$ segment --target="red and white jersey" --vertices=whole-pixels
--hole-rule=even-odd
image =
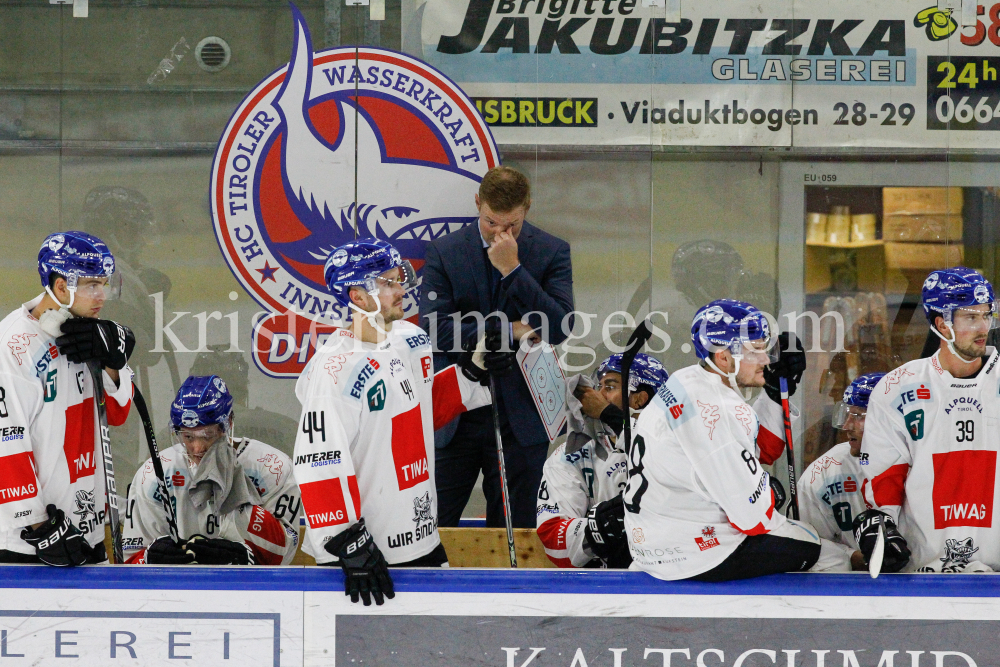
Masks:
[[[55,338],[48,335],[30,313],[41,300],[41,295],[11,313],[0,322],[0,549],[33,555],[36,549],[19,538],[21,528],[47,520],[46,506],[54,503],[94,546],[103,541],[106,506],[103,460],[93,381],[89,368],[84,364],[72,363],[56,349]],[[105,371],[103,379],[106,390],[107,419],[110,426],[122,425],[127,418],[132,394],[132,372],[127,366],[119,372],[120,381],[118,386]]]
[[[876,505],[897,519],[897,525],[913,554],[905,572],[928,566],[936,570],[958,569],[971,561],[980,561],[1000,571],[1000,519],[994,505],[999,496],[996,455],[1000,449],[1000,373],[998,352],[990,346],[986,361],[975,378],[955,378],[939,364],[938,354],[906,363],[883,377],[872,392],[866,418],[860,465],[866,467]]]
[[[724,561],[748,535],[764,534],[782,528],[787,520],[776,510],[767,472],[763,469],[764,453],[761,443],[768,443],[767,456],[772,462],[783,449],[781,409],[762,393],[756,402],[760,415],[720,376],[695,365],[675,371],[638,418],[629,459],[629,478],[625,493],[625,526],[635,567],[663,580],[685,579],[710,570]]]
[[[236,511],[220,516],[212,500],[199,510],[190,499],[189,490],[196,470],[187,454],[183,444],[176,444],[160,453],[166,485],[175,504],[179,536],[184,540],[196,534],[246,543],[254,553],[257,565],[287,565],[294,559],[298,544],[298,519],[301,502],[292,471],[291,460],[277,449],[255,440],[244,438],[236,442],[236,459],[260,495],[261,505],[245,505]],[[151,459],[147,459],[145,465],[138,469],[129,488],[123,532],[123,547],[126,559],[131,563],[145,563],[145,549],[160,537],[170,535]]]
[[[538,535],[550,560],[560,567],[583,567],[596,558],[585,545],[584,534],[587,512],[595,505],[620,495],[627,481],[626,454],[606,441],[607,458],[603,460],[596,456],[596,444],[591,440],[576,452],[565,454],[565,443],[559,446],[545,462],[536,504],[536,523]]]
[[[389,564],[403,563],[430,553],[439,543],[436,495],[434,481],[434,430],[466,410],[490,404],[489,390],[466,379],[456,365],[434,374],[430,338],[422,329],[406,321],[396,321],[385,340],[377,345],[359,341],[349,329],[338,329],[308,363],[296,384],[296,396],[303,406],[294,451],[295,477],[300,486],[307,526],[303,549],[322,564],[336,560],[322,545],[364,517],[368,529]]]
[[[845,546],[852,553],[859,548],[852,532],[853,518],[872,507],[870,483],[860,462],[860,457],[851,456],[849,441],[835,446],[813,462],[804,472],[798,481],[800,511],[802,520],[812,525],[821,537]]]

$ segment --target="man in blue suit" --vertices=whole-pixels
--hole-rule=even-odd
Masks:
[[[509,323],[511,350],[523,336],[539,336],[555,346],[567,338],[573,323],[572,271],[569,244],[524,221],[531,203],[528,179],[515,169],[500,166],[486,173],[475,199],[480,216],[478,223],[431,242],[426,250],[420,301],[421,326],[433,337],[435,369],[455,362],[461,351],[475,345],[482,332],[473,313],[505,312]],[[487,526],[500,527],[504,522],[494,428],[490,406],[468,412],[436,433],[436,478],[439,526],[457,526],[481,470],[484,476],[483,490],[487,501]],[[494,377],[514,527],[534,527],[536,499],[549,440],[528,387],[518,367]],[[454,314],[465,317],[456,331]]]

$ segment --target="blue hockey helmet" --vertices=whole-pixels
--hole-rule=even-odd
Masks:
[[[228,434],[233,408],[233,399],[224,381],[216,375],[208,376],[190,376],[181,384],[170,410],[171,427],[175,433],[183,427],[194,428],[216,424],[222,426],[224,431]]]
[[[82,231],[68,231],[49,235],[43,242],[38,253],[37,267],[43,287],[48,289],[53,273],[65,278],[70,289],[75,289],[79,278],[110,278],[115,272],[115,259],[108,247],[101,239]]]
[[[341,305],[347,307],[352,306],[349,296],[350,287],[363,287],[371,296],[376,296],[379,291],[377,279],[381,274],[399,266],[403,272],[403,285],[406,290],[416,286],[416,275],[409,261],[402,259],[397,249],[385,241],[369,237],[351,242],[336,248],[327,259],[324,268],[324,277],[329,290]]]
[[[859,416],[864,415],[867,408],[871,394],[877,384],[886,373],[876,372],[859,376],[845,389],[842,400],[836,407],[833,420],[833,428],[842,429],[846,423],[849,415],[853,414]]]
[[[692,340],[697,357],[702,360],[715,371],[728,377],[730,385],[735,389],[739,365],[745,354],[764,354],[771,363],[777,361],[780,352],[776,336],[771,336],[771,327],[764,313],[750,303],[727,299],[720,299],[711,302],[698,310],[694,316],[691,328]],[[727,350],[732,353],[735,363],[733,373],[723,373],[712,360],[712,353]]]
[[[995,316],[997,309],[993,287],[980,273],[967,267],[958,266],[933,272],[925,279],[922,289],[922,307],[932,327],[936,316],[942,316],[949,325],[952,320],[952,313],[955,309],[988,304]]]
[[[629,392],[636,392],[640,385],[649,385],[654,392],[669,379],[668,373],[660,361],[644,353],[637,353],[630,367],[629,380]],[[616,353],[609,357],[600,364],[596,372],[598,379],[608,372],[621,373],[623,355]]]

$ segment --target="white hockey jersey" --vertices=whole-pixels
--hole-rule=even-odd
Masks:
[[[211,500],[200,511],[190,499],[188,492],[195,472],[183,444],[176,444],[160,453],[166,484],[174,504],[180,538],[185,539],[196,534],[246,543],[254,553],[257,565],[287,565],[294,559],[298,544],[298,520],[301,502],[292,471],[291,460],[277,449],[255,440],[244,438],[236,443],[236,459],[259,493],[262,505],[247,505],[239,510],[220,516]],[[131,563],[145,563],[145,549],[160,537],[170,535],[151,458],[146,463],[138,469],[129,488],[123,534],[123,546],[126,558]]]
[[[821,537],[844,546],[848,556],[858,549],[852,528],[854,518],[868,509],[872,508],[870,484],[860,463],[860,457],[851,456],[849,441],[835,446],[813,462],[804,472],[798,482],[801,519],[814,527]]]
[[[584,530],[586,526],[586,515],[592,506],[621,494],[627,480],[626,455],[622,450],[611,449],[604,460],[596,455],[597,445],[591,439],[579,450],[570,454],[565,454],[565,443],[559,446],[545,462],[536,504],[536,519],[537,533],[550,560],[560,567],[585,567],[595,557],[584,544]]]
[[[85,364],[72,363],[57,350],[54,338],[45,333],[30,312],[42,300],[40,296],[7,315],[0,324],[0,549],[34,555],[35,548],[21,540],[19,534],[24,527],[47,520],[46,506],[54,503],[83,534],[92,546],[103,542],[106,516],[106,499],[102,451],[91,372]],[[132,372],[127,366],[119,372],[120,382],[117,386],[106,372],[103,378],[106,394],[107,419],[110,426],[122,425],[127,418],[132,394]]]
[[[906,363],[882,378],[873,390],[868,408],[860,464],[866,467],[876,505],[894,518],[913,555],[904,572],[926,567],[939,571],[957,571],[972,561],[981,561],[995,570],[1000,570],[1000,520],[994,504],[999,495],[996,457],[1000,448],[1000,385],[997,350],[989,346],[987,360],[975,378],[955,378],[939,364],[938,354]]]
[[[364,517],[368,529],[389,564],[405,563],[430,553],[439,543],[436,495],[434,481],[434,430],[466,410],[490,404],[489,390],[466,379],[456,365],[434,374],[430,338],[422,329],[406,321],[396,321],[385,341],[377,345],[359,341],[349,329],[338,329],[308,363],[296,384],[296,395],[303,406],[294,451],[294,474],[300,486],[307,527],[303,548],[321,564],[336,560],[322,545]]]
[[[769,455],[775,458],[783,449],[781,409],[762,393],[754,405],[760,408],[760,416],[722,377],[695,365],[674,372],[637,420],[629,464],[629,478],[625,493],[625,523],[634,566],[664,580],[684,579],[709,571],[724,561],[748,535],[764,534],[782,528],[787,519],[776,510],[767,472],[763,469],[760,442],[768,441]]]

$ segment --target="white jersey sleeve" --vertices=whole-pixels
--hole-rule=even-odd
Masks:
[[[253,483],[261,498],[261,505],[241,513],[236,523],[244,540],[254,552],[258,564],[273,565],[289,565],[294,558],[299,543],[298,522],[301,505],[299,490],[294,478],[292,462],[285,454],[267,444],[251,439],[243,439],[237,446],[238,460],[246,475]]]
[[[801,517],[803,521],[812,525],[821,537],[844,546],[852,553],[858,548],[852,532],[853,519],[870,507],[865,502],[865,493],[869,484],[856,457],[850,455],[850,442],[836,445],[812,463],[804,472],[799,480]]]
[[[912,362],[894,370],[882,378],[872,391],[866,415],[864,436],[862,442],[862,464],[867,466],[867,474],[871,480],[873,500],[879,509],[889,514],[898,524],[900,510],[904,500],[906,480],[913,460],[910,448],[911,438],[907,431],[906,422],[909,418],[892,406],[900,383],[911,384],[908,380],[914,377],[911,367]],[[920,425],[922,435],[924,412],[920,410]]]
[[[549,559],[559,567],[583,567],[595,558],[585,543],[586,514],[590,509],[591,500],[586,480],[581,469],[574,464],[590,453],[588,446],[570,455],[565,454],[564,443],[546,460],[537,499],[536,514],[537,532]]]

